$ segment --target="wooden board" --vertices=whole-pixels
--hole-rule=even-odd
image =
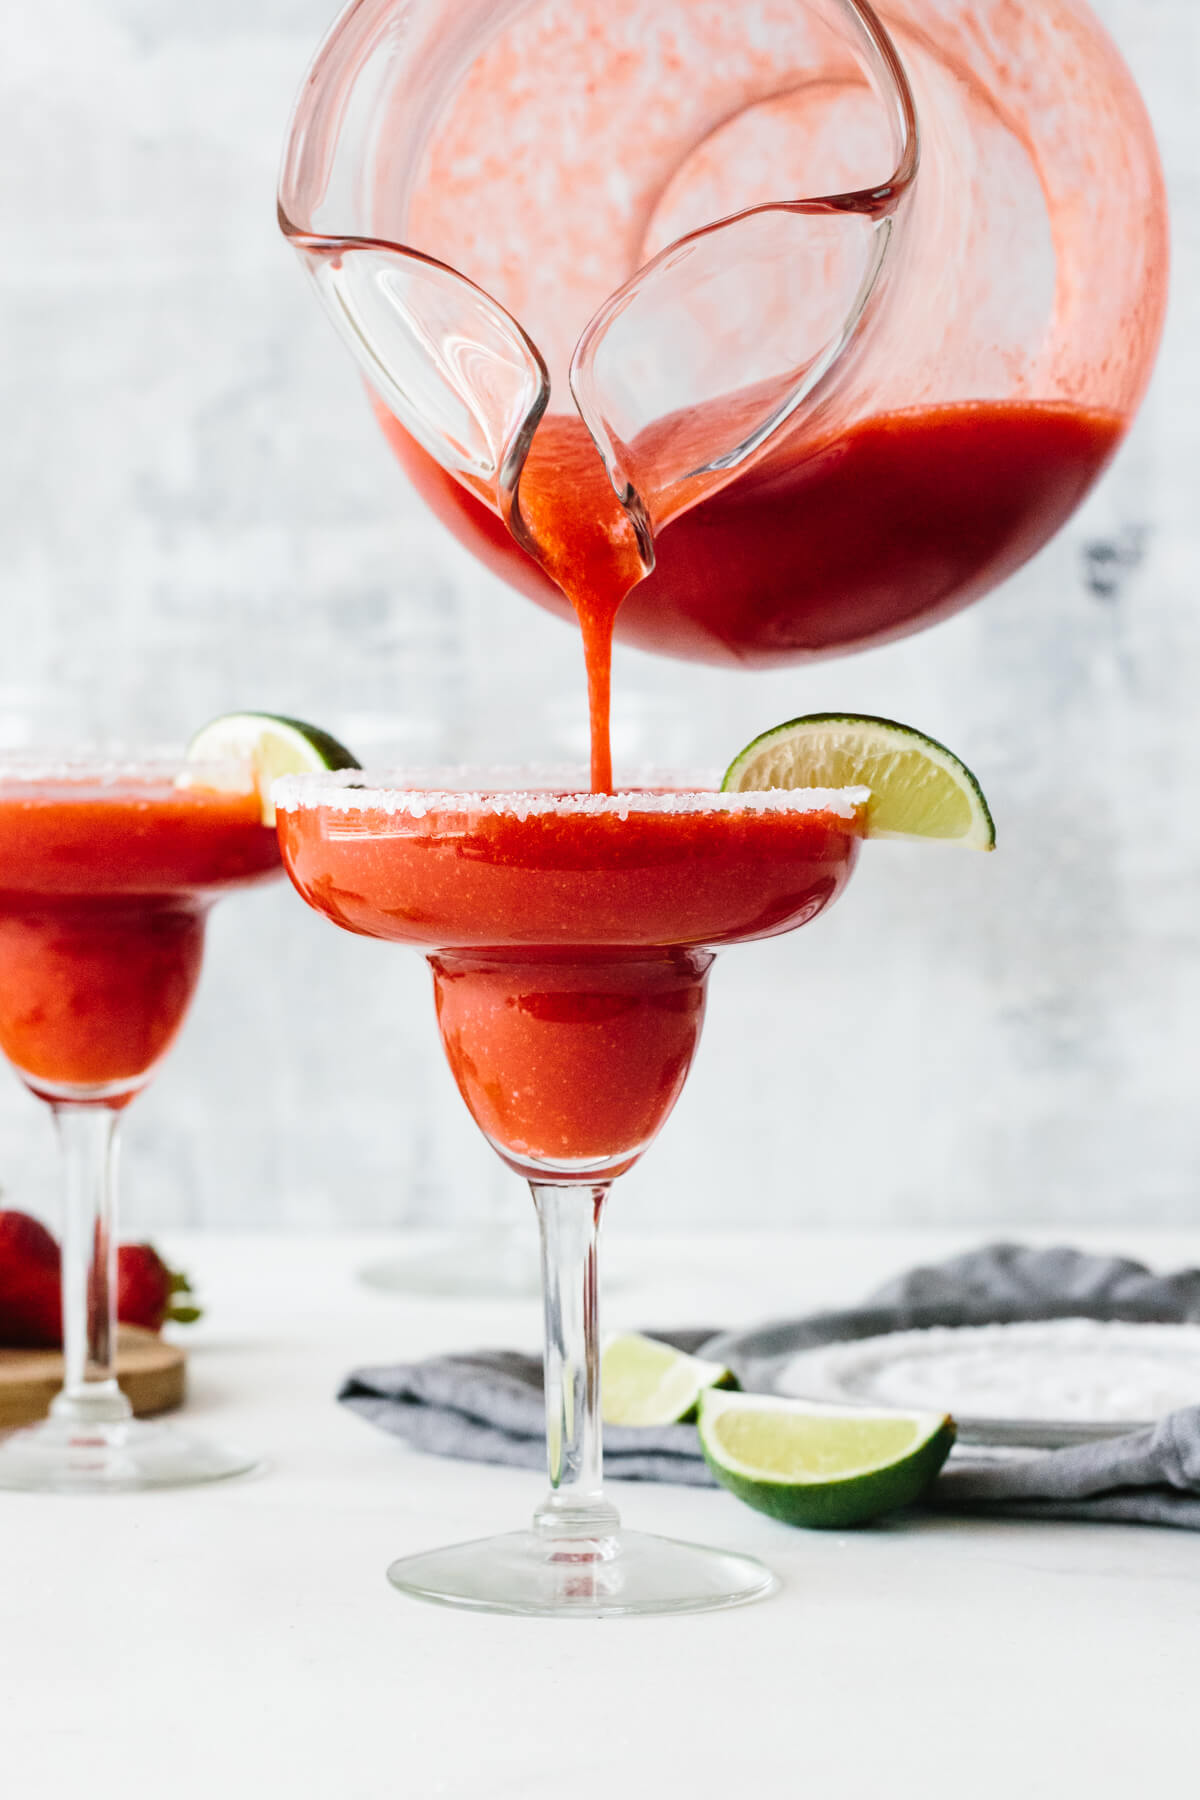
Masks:
[[[118,1381],[137,1415],[142,1416],[177,1408],[184,1399],[186,1376],[186,1353],[153,1333],[130,1327],[121,1327],[118,1338]],[[29,1423],[45,1417],[54,1396],[62,1385],[62,1357],[58,1351],[0,1348],[0,1430]]]

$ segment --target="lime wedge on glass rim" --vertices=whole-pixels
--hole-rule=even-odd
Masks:
[[[783,1522],[804,1527],[839,1529],[857,1525],[915,1501],[938,1473],[954,1442],[955,1426],[948,1414],[850,1411],[818,1403],[764,1396],[710,1391],[702,1395],[699,1407],[699,1438],[704,1457],[718,1481],[746,1504]]]
[[[256,712],[223,714],[195,733],[186,750],[188,764],[229,763],[249,769],[260,799],[264,826],[275,826],[275,810],[270,798],[272,782],[281,775],[361,767],[355,755],[322,728],[292,718]],[[186,768],[179,778],[181,785],[189,785]]]
[[[980,785],[969,769],[949,749],[913,728],[884,718],[846,714],[814,714],[789,721],[758,736],[732,761],[722,781],[723,792],[775,789],[866,787],[871,791],[867,814],[867,836],[936,839],[982,850],[995,849],[995,827]]]
[[[735,1385],[731,1372],[721,1364],[690,1356],[660,1341],[634,1332],[612,1336],[603,1347],[601,1358],[602,1417],[607,1425],[646,1426],[683,1422],[694,1417],[701,1394],[710,1387]]]

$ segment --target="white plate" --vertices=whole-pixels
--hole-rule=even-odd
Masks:
[[[775,1390],[792,1397],[952,1413],[959,1425],[960,1442],[1050,1446],[1115,1435],[1200,1400],[1200,1325],[1112,1322],[1082,1318],[905,1331],[798,1352],[780,1371]]]

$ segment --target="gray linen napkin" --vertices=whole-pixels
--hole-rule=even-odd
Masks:
[[[748,1391],[771,1392],[783,1366],[801,1348],[918,1327],[1064,1317],[1200,1323],[1200,1269],[1159,1277],[1131,1260],[1089,1255],[1066,1247],[1040,1251],[999,1243],[903,1275],[879,1290],[863,1308],[775,1322],[742,1332],[656,1331],[653,1336],[727,1363]],[[1200,1404],[1124,1436],[1048,1452],[985,1459],[956,1453],[924,1501],[946,1511],[1152,1523],[1200,1529]],[[433,1454],[540,1469],[544,1467],[544,1421],[540,1359],[508,1351],[485,1351],[354,1371],[337,1397],[372,1423]],[[605,1471],[613,1477],[712,1486],[691,1425],[605,1429]]]

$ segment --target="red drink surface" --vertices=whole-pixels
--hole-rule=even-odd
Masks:
[[[1064,403],[978,401],[884,413],[824,439],[795,434],[750,471],[669,523],[656,539],[657,565],[643,581],[632,535],[581,419],[549,414],[538,429],[520,485],[521,510],[543,548],[543,568],[526,555],[493,512],[424,453],[381,405],[376,409],[391,444],[424,498],[477,556],[522,592],[558,612],[576,611],[584,634],[592,709],[594,786],[609,786],[607,746],[608,676],[612,630],[634,645],[683,658],[757,666],[808,659],[901,636],[952,613],[1008,577],[1060,528],[1110,457],[1127,422],[1117,415]]]
[[[309,904],[349,930],[430,950],[443,1043],[460,1092],[493,1146],[518,1170],[583,1180],[598,1169],[611,1176],[627,1168],[660,1128],[682,1088],[701,1029],[711,948],[788,931],[817,916],[843,889],[858,853],[859,820],[816,811],[548,811],[526,816],[443,805],[417,816],[372,805],[368,795],[350,811],[312,804],[277,815],[288,874]]]
[[[178,788],[163,779],[5,779],[0,782],[0,1047],[36,1092],[128,1086],[109,1101],[121,1105],[169,1046],[179,1028],[200,973],[206,910],[225,891],[268,878],[280,867],[275,835],[262,824],[257,796]]]
[[[314,804],[279,812],[278,829],[285,865],[306,902],[350,931],[429,949],[585,950],[592,955],[649,948],[716,947],[786,932],[813,918],[842,890],[856,859],[861,829],[857,819],[817,810],[716,807],[709,811],[627,810],[516,812],[458,808],[451,797],[420,816],[356,801],[352,810]]]

